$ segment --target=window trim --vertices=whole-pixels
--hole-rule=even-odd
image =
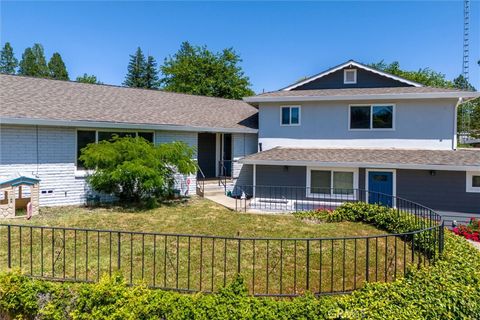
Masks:
[[[147,130],[125,129],[120,129],[110,128],[106,129],[86,128],[75,128],[75,163],[74,161],[75,167],[75,177],[80,178],[92,173],[94,171],[83,169],[78,169],[78,131],[95,131],[95,142],[93,143],[98,143],[99,132],[135,132],[137,137],[139,132],[149,132],[153,134],[152,139],[154,140],[151,142],[155,144],[156,132],[155,130]]]
[[[466,192],[471,193],[480,193],[480,187],[473,187],[473,176],[480,176],[480,171],[467,171],[466,174]]]
[[[344,84],[356,84],[357,82],[357,69],[344,69]],[[347,81],[347,73],[349,72],[353,72],[354,76],[354,80],[352,81]]]
[[[350,200],[356,200],[357,196],[355,190],[359,188],[359,168],[339,167],[323,167],[314,166],[310,167],[307,167],[306,180],[306,198],[314,198],[320,196],[340,197],[341,199]],[[323,171],[330,171],[331,173],[330,177],[331,185],[331,190],[330,194],[325,194],[311,193],[311,172],[316,170]],[[349,172],[353,173],[353,185],[352,187],[354,191],[352,195],[333,193],[334,189],[333,182],[333,172]]]
[[[279,107],[280,119],[280,126],[300,126],[301,124],[301,114],[302,114],[300,105],[283,105]],[[291,121],[291,109],[293,108],[298,108],[299,112],[299,119],[298,124],[292,124]],[[290,109],[289,124],[283,124],[282,121],[282,111],[284,108],[288,108]]]
[[[348,122],[347,126],[349,131],[395,131],[396,129],[396,104],[392,103],[379,103],[375,104],[349,104],[348,111]],[[373,108],[376,107],[381,107],[384,106],[392,106],[392,128],[373,128]],[[351,108],[354,107],[370,107],[370,128],[351,128]]]

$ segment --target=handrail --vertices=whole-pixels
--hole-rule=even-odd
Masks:
[[[218,182],[218,186],[219,186],[223,185],[225,194],[227,193],[227,167],[225,166],[225,162],[233,162],[230,160],[220,160],[219,163],[220,172]]]
[[[198,171],[201,175],[202,176],[200,179],[197,178],[197,195],[199,195],[203,197],[205,188],[205,183],[206,177],[199,165],[198,167]],[[200,180],[201,185],[199,183],[198,179],[199,180]]]

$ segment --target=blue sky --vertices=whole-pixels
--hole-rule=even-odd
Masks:
[[[461,73],[463,20],[463,1],[439,2],[362,2],[101,2],[9,2],[1,1],[0,43],[10,41],[18,58],[27,46],[37,42],[44,44],[47,60],[55,50],[60,52],[66,63],[71,79],[83,73],[95,74],[102,82],[120,85],[125,75],[129,55],[139,46],[161,63],[166,56],[175,53],[182,41],[208,46],[212,51],[233,46],[243,59],[242,65],[256,92],[273,90],[283,87],[305,76],[314,74],[350,59],[367,63],[382,60],[389,62],[398,60],[404,69],[428,67],[446,74],[450,80]],[[480,1],[473,1],[471,12],[471,82],[480,90],[480,68],[476,63],[480,58]]]

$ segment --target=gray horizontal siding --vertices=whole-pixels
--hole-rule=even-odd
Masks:
[[[436,210],[461,212],[470,213],[480,213],[480,193],[470,193],[466,192],[466,173],[459,171],[436,171],[434,176],[430,175],[430,171],[426,170],[397,170],[397,196],[416,202]]]
[[[344,84],[344,68],[298,87],[292,90],[326,89],[351,88],[363,88],[386,87],[399,87],[412,86],[402,82],[365,70],[358,68],[357,71],[357,83],[353,84]]]

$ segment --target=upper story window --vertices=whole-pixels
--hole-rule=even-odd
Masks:
[[[287,126],[290,125],[300,125],[300,117],[301,117],[300,113],[301,111],[300,106],[282,106],[280,110],[281,110],[281,125]]]
[[[345,69],[344,72],[344,84],[356,84],[357,82],[357,69]]]
[[[394,129],[394,105],[387,104],[385,105],[360,105],[350,106],[349,117],[349,128],[353,130],[390,130]]]
[[[467,172],[466,191],[469,192],[476,192],[480,193],[480,172]]]
[[[116,134],[120,137],[132,136],[133,137],[137,136],[141,137],[150,142],[153,143],[154,139],[154,132],[144,132],[128,131],[124,132],[118,131],[108,131],[86,130],[77,130],[77,148],[76,153],[77,165],[77,169],[83,170],[85,167],[83,163],[79,158],[82,150],[84,148],[89,144],[94,143],[101,141],[106,141],[111,140]]]

